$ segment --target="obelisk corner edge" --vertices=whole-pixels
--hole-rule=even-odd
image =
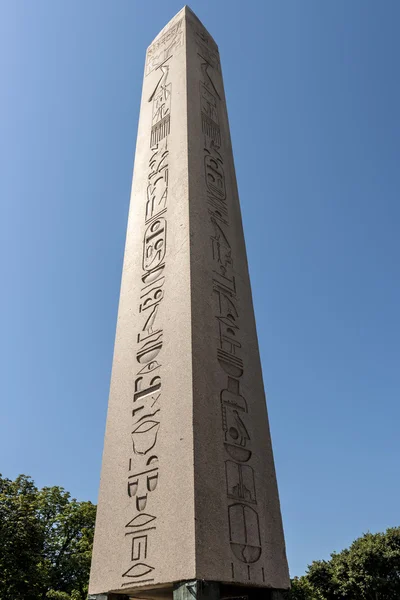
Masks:
[[[211,46],[214,51],[219,53],[218,46],[214,39],[192,9],[186,4],[167,24],[152,41],[147,48],[146,53],[146,66],[149,60],[154,60],[155,56],[160,58],[156,61],[159,63],[164,60],[171,54],[173,47],[183,44],[183,39],[185,27],[183,25],[184,21],[190,23],[194,32],[203,42]]]

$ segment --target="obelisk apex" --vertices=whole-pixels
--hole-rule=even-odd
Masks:
[[[245,586],[247,590],[288,588],[289,580],[280,510],[238,196],[218,46],[187,5],[161,31],[147,50],[110,392],[90,585],[90,594],[155,594],[155,589],[171,595],[175,582],[206,581],[223,586]],[[176,599],[187,589],[177,586]]]

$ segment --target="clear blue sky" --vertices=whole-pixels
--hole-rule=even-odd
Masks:
[[[399,30],[400,4],[397,0],[374,1],[268,0],[192,0],[191,6],[220,45],[237,170],[291,574],[302,574],[307,564],[344,547],[362,533],[399,525],[400,320],[399,245],[400,135]],[[1,377],[0,472],[11,478],[22,472],[31,475],[39,486],[60,484],[78,498],[96,500],[99,477],[145,48],[183,3],[173,0],[84,0],[3,0],[0,6],[0,102],[1,296]]]

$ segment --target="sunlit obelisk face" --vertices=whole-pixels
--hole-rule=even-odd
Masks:
[[[289,583],[280,510],[265,400],[219,54],[216,44],[190,9],[185,6],[159,34],[147,51],[117,328],[90,586],[91,594],[170,587],[173,582],[196,579],[284,589]]]

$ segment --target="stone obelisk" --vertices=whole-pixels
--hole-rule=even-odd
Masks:
[[[118,318],[91,573],[90,595],[156,597],[157,593],[181,599],[188,597],[269,597],[265,587],[275,591],[290,586],[265,399],[219,53],[217,45],[191,10],[186,6],[162,30],[147,50]]]

